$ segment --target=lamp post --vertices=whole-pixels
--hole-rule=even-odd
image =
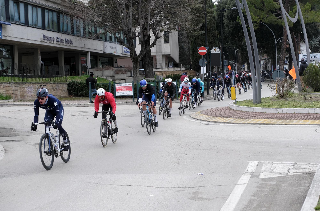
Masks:
[[[266,23],[260,22],[261,23],[267,27],[272,33],[274,37],[275,45],[275,50],[276,54],[275,57],[276,55],[275,59],[276,71],[277,69],[277,41],[275,37],[274,32],[267,26],[269,25],[264,24]],[[272,68],[272,72],[273,74],[273,70]]]

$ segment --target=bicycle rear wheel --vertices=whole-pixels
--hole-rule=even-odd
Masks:
[[[70,160],[71,150],[71,143],[69,138],[67,134],[67,137],[66,137],[68,141],[68,149],[66,150],[64,150],[64,147],[61,147],[60,155],[62,160],[66,163]],[[61,146],[65,143],[64,142],[62,138],[61,133],[60,136],[60,142],[63,143],[59,145]]]
[[[40,137],[39,150],[41,162],[43,166],[46,170],[50,170],[52,168],[54,160],[54,153],[52,144],[49,144],[49,139],[48,134],[43,134],[41,138]]]
[[[167,117],[167,111],[168,113],[167,108],[164,108],[163,113],[163,119],[165,120]]]
[[[100,130],[101,142],[103,147],[106,147],[108,142],[108,137],[109,139],[108,134],[109,136],[108,132],[108,130],[107,128],[104,132],[104,127],[108,127],[105,125],[106,123],[101,122]]]

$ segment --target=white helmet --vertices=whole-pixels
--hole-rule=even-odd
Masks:
[[[188,83],[189,82],[189,78],[187,77],[185,77],[184,80],[185,83]]]
[[[167,82],[171,83],[173,81],[171,80],[173,79],[169,78],[165,80],[167,80]]]
[[[100,96],[104,96],[105,94],[105,90],[103,88],[99,88],[97,91],[97,95]]]

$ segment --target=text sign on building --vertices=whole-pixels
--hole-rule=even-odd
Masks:
[[[109,53],[117,55],[122,55],[122,50],[123,52],[122,45],[116,44],[114,43],[104,42],[104,51],[105,53]]]
[[[133,94],[132,83],[121,83],[123,84],[118,84],[114,85],[116,86],[116,96],[127,96],[131,95],[132,96]]]
[[[123,54],[130,55],[130,51],[127,47],[123,46]]]
[[[54,44],[54,43],[59,44],[69,45],[73,45],[73,41],[70,39],[58,37],[48,36],[44,34],[43,33],[42,39],[41,41]]]

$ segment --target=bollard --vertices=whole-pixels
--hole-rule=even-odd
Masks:
[[[234,86],[232,86],[230,90],[231,92],[231,100],[236,100],[236,90]]]

